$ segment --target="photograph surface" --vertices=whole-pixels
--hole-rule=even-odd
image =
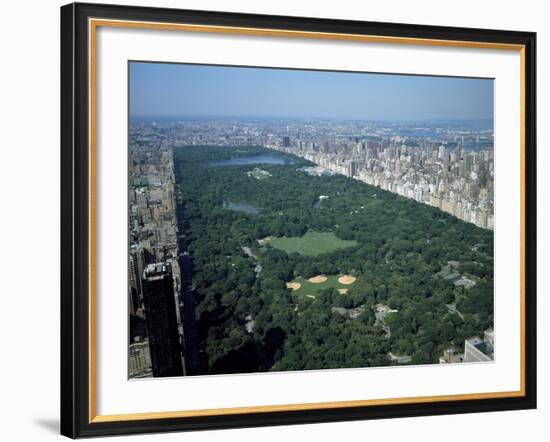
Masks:
[[[166,63],[130,61],[128,65],[128,311],[128,355],[128,378],[136,378],[354,368],[454,363],[493,362],[495,349],[493,272],[494,188],[493,79]]]

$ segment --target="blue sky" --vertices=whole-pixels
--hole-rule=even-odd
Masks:
[[[131,62],[130,67],[130,113],[132,117],[148,116],[153,117],[266,117],[395,120],[462,119],[491,119],[493,115],[493,80],[359,73],[209,66],[176,64]]]

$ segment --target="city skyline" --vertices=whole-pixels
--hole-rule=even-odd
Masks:
[[[493,114],[493,79],[427,76],[397,74],[242,67],[164,63],[131,62],[129,66],[130,73],[129,108],[131,118],[269,118],[392,121],[466,121],[485,120],[492,126]]]
[[[128,293],[129,336],[128,377],[135,378],[406,365],[486,362],[494,360],[493,292],[494,166],[493,97],[491,80],[145,63],[131,63],[129,92]]]

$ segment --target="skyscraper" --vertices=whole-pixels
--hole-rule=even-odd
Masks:
[[[175,300],[171,264],[162,262],[147,265],[143,273],[143,290],[147,330],[149,341],[151,359],[154,377],[177,376],[183,375],[183,366],[178,331]]]

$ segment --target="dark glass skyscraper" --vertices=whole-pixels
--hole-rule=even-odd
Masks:
[[[179,340],[174,293],[172,272],[170,263],[157,263],[147,265],[143,273],[143,297],[145,309],[146,323],[149,340],[153,377],[179,376],[183,375],[183,369],[182,358]]]

